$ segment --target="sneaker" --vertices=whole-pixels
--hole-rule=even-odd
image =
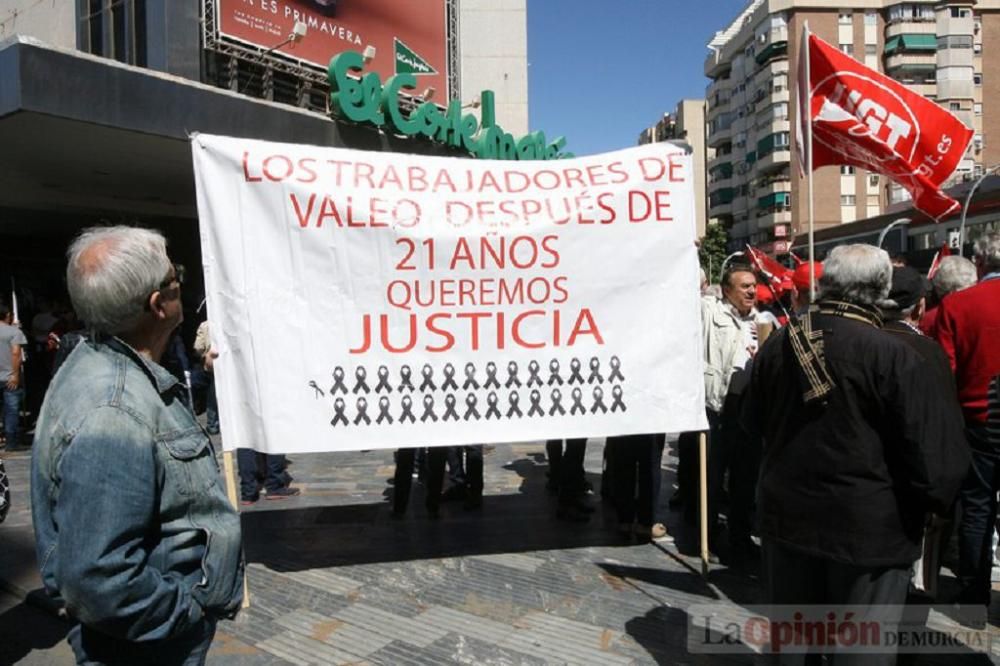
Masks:
[[[662,523],[656,523],[651,526],[643,525],[637,525],[635,529],[636,536],[643,538],[654,540],[666,537],[668,532]]]
[[[287,486],[275,490],[266,492],[266,499],[271,500],[278,500],[285,499],[299,495],[301,491],[299,488],[294,488]]]
[[[250,497],[241,497],[240,502],[241,506],[249,506],[255,504],[259,499],[259,495],[255,495]]]

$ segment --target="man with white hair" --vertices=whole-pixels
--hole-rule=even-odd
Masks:
[[[975,285],[978,280],[978,274],[975,264],[967,258],[955,255],[943,257],[931,279],[933,302],[928,304],[925,312],[920,321],[920,328],[925,334],[933,336],[940,304],[947,295]]]
[[[234,616],[241,602],[243,571],[239,518],[223,492],[212,444],[193,416],[184,386],[158,363],[175,329],[182,322],[181,273],[167,256],[165,238],[156,231],[121,226],[85,230],[68,250],[67,285],[75,309],[90,328],[90,336],[73,350],[51,383],[39,417],[32,461],[32,506],[38,558],[46,591],[63,602],[69,615],[78,622],[67,636],[79,663],[202,664],[214,635],[217,618]]]
[[[972,467],[961,491],[962,517],[959,530],[959,580],[962,586],[960,601],[972,605],[989,605],[991,588],[992,533],[997,514],[997,492],[1000,488],[1000,443],[990,436],[987,427],[987,399],[990,381],[1000,372],[1000,234],[993,231],[976,244],[977,261],[983,276],[978,284],[950,295],[942,302],[935,329],[935,336],[947,354],[955,375],[965,420],[965,433],[972,451]]]
[[[836,247],[826,258],[817,307],[774,334],[757,354],[742,419],[746,428],[763,436],[763,453],[758,491],[758,509],[768,604],[806,606],[855,605],[901,607],[906,598],[910,566],[919,558],[925,515],[947,511],[969,466],[956,405],[943,399],[942,387],[927,381],[926,361],[905,340],[882,330],[882,316],[876,305],[888,297],[892,267],[885,251],[865,244]],[[888,609],[882,619],[891,624],[899,621],[902,611]]]

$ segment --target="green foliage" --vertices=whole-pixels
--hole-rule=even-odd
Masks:
[[[705,235],[701,240],[699,251],[699,257],[701,265],[712,284],[717,284],[721,276],[721,267],[727,255],[728,232],[720,223],[708,225]]]

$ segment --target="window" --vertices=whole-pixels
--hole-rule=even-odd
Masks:
[[[982,74],[980,73],[974,73],[973,77],[974,85],[979,86],[983,85],[982,84]]]
[[[974,103],[973,108],[974,106],[974,113],[977,117],[982,115],[983,107],[982,103]]]
[[[949,105],[949,110],[954,111],[959,111],[961,110],[961,106],[959,102],[950,102]]]
[[[865,44],[865,55],[878,55],[878,49],[877,45],[873,44]]]
[[[80,50],[96,55],[114,59],[124,63],[146,67],[147,61],[146,13],[145,8],[146,0],[79,0],[77,12],[79,19],[77,34],[77,40]]]
[[[854,166],[842,165],[840,168],[840,172],[842,176],[850,176],[854,175]]]
[[[980,43],[977,43],[973,44],[973,52],[976,54],[981,54],[982,52],[982,44]]]
[[[869,26],[873,26],[877,25],[877,13],[872,11],[866,11],[864,17],[864,24]]]
[[[962,49],[973,48],[973,38],[969,35],[948,35],[937,38],[937,50],[958,49]]]
[[[853,55],[853,44],[840,44],[839,47],[842,52],[849,55]]]
[[[840,12],[838,21],[840,25],[851,25],[852,21],[852,12],[848,10],[844,10]]]
[[[840,199],[842,206],[852,206],[856,205],[856,196],[848,194],[849,195],[841,195]]]
[[[967,8],[955,7],[950,7],[950,13],[952,18],[967,18],[971,15],[971,11]]]

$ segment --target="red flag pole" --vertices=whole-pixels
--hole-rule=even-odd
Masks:
[[[816,298],[814,219],[813,146],[813,137],[811,111],[810,33],[807,22],[805,21],[803,31],[804,46],[801,52],[804,56],[804,63],[800,66],[804,67],[804,81],[806,88],[804,97],[805,101],[805,109],[799,109],[800,114],[805,112],[806,140],[806,156],[805,161],[807,173],[808,205],[808,259],[810,263],[810,302],[815,302]],[[800,81],[800,85],[804,82]]]

